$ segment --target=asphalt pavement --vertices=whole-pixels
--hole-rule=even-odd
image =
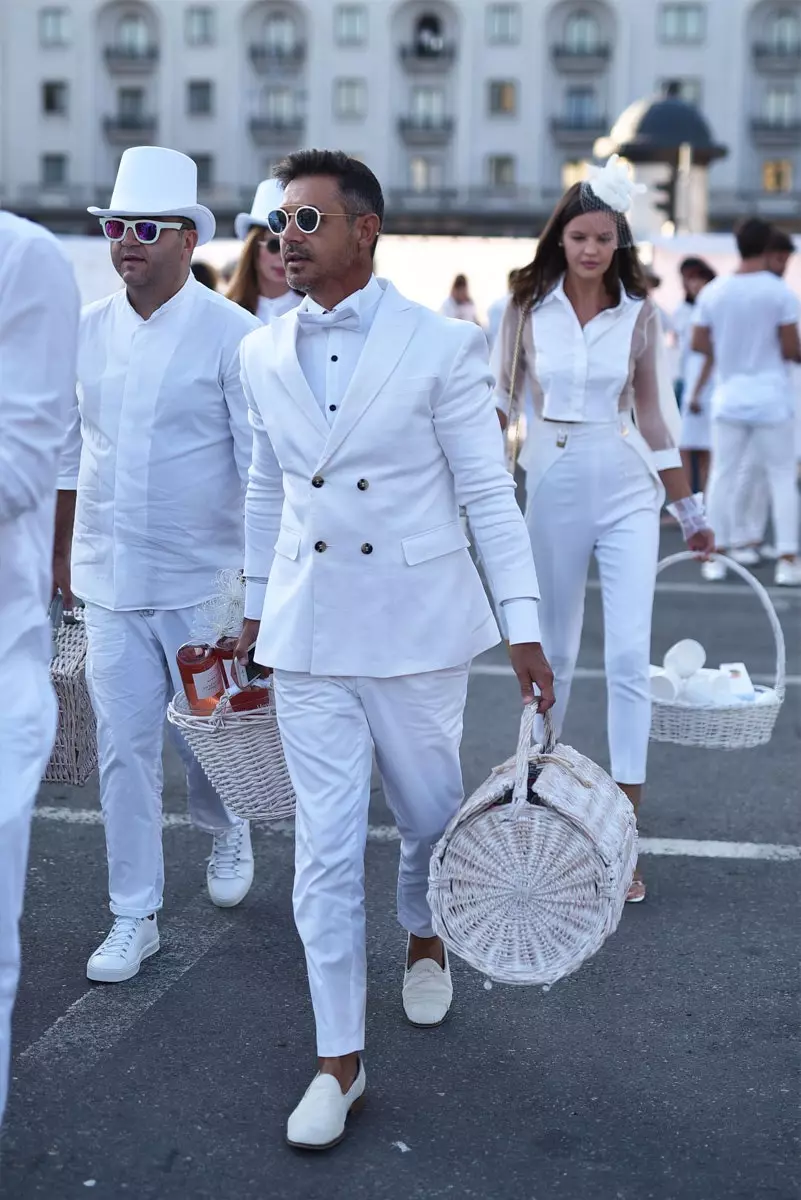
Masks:
[[[367,1103],[341,1146],[326,1155],[303,1155],[283,1145],[284,1121],[314,1071],[313,1028],[302,957],[291,914],[291,831],[254,834],[258,873],[252,892],[236,911],[214,910],[205,895],[204,870],[210,839],[187,826],[178,764],[167,756],[166,905],[161,918],[162,950],[130,983],[109,987],[86,982],[85,960],[109,928],[96,779],[83,790],[43,786],[34,825],[23,936],[24,964],[16,1015],[12,1095],[2,1146],[0,1194],[5,1200],[117,1200],[473,1200],[797,1200],[799,1194],[798,911],[801,853],[799,792],[801,591],[773,592],[788,643],[789,695],[769,747],[731,753],[652,746],[649,790],[641,821],[648,900],[626,910],[620,928],[591,962],[550,990],[492,986],[464,964],[455,963],[453,1018],[438,1030],[421,1031],[404,1024],[400,1002],[404,940],[393,914],[397,846],[379,789],[373,797],[367,860],[369,964]],[[739,581],[701,586],[695,565],[662,577],[656,604],[655,657],[682,635],[704,642],[711,661],[743,659],[754,674],[769,676],[775,667],[770,627],[757,601]],[[466,722],[463,765],[469,791],[514,750],[520,699],[500,649],[475,664]],[[605,705],[599,596],[593,587],[565,740],[605,765]]]

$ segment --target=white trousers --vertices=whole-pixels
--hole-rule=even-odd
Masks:
[[[463,790],[459,754],[470,664],[448,670],[386,679],[317,676],[277,671],[275,681],[277,715],[289,771],[297,796],[295,885],[293,894],[295,918],[305,951],[317,1032],[317,1051],[320,1056],[337,1056],[364,1049],[365,1040],[366,971],[364,871],[373,748],[386,797],[401,836],[397,899],[397,919],[408,932],[425,938],[433,933],[426,896],[431,849],[462,802]]]
[[[593,552],[598,564],[604,620],[604,656],[607,685],[607,717],[611,772],[617,783],[638,784],[645,782],[651,717],[650,670],[651,625],[659,540],[659,516],[663,495],[662,486],[628,439],[638,436],[633,430],[624,436],[616,424],[567,426],[566,445],[556,452],[549,443],[558,437],[559,426],[542,422],[537,431],[542,469],[538,475],[536,459],[528,473],[529,492],[526,515],[541,591],[539,609],[543,647],[554,671],[556,704],[553,713],[557,734],[564,721],[581,640],[588,570]]]
[[[749,478],[742,470],[751,454],[755,455],[766,477],[770,495],[777,551],[779,555],[795,555],[798,551],[798,531],[799,511],[794,440],[794,420],[773,425],[750,424],[719,419],[713,420],[713,439],[712,462],[707,501],[709,518],[719,546],[727,548],[737,544],[738,515],[748,506],[743,484]]]
[[[162,760],[166,710],[173,695],[182,687],[176,663],[177,649],[190,638],[196,608],[118,612],[87,604],[86,623],[88,638],[87,679],[97,720],[101,804],[106,834],[111,912],[118,916],[144,917],[162,908],[164,873],[162,846]],[[194,825],[208,832],[221,832],[238,823],[214,789],[181,736],[168,726],[186,769],[189,811]]]
[[[734,524],[731,547],[760,545],[765,541],[766,531],[771,509],[771,496],[767,475],[753,444],[746,452],[738,480],[738,501],[734,509]]]
[[[20,969],[19,924],[22,912],[31,818],[36,797],[56,732],[57,707],[46,667],[17,659],[4,663],[0,683],[5,700],[0,716],[0,1125],[6,1104],[10,1061],[11,1021]]]

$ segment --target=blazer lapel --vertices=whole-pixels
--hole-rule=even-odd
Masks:
[[[274,335],[276,347],[275,369],[299,409],[324,440],[329,436],[329,426],[310,388],[299,362],[296,348],[298,324],[294,313],[284,319],[280,319],[272,324],[270,328]]]
[[[401,296],[391,284],[387,284],[385,293],[378,305],[373,322],[354,373],[344,396],[336,420],[331,428],[320,465],[330,459],[370,406],[398,366],[418,323],[418,308]]]

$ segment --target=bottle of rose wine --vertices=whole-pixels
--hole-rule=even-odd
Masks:
[[[213,712],[227,687],[222,664],[215,648],[207,644],[188,643],[180,647],[177,653],[177,663],[182,683],[190,710],[194,715],[207,716]]]

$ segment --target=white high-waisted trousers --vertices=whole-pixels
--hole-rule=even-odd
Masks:
[[[797,485],[797,470],[794,444],[795,420],[770,425],[733,422],[718,418],[713,421],[713,452],[707,504],[710,523],[715,532],[718,545],[727,548],[735,545],[738,534],[738,517],[748,502],[743,493],[744,467],[750,455],[755,454],[765,474],[770,493],[777,554],[794,556],[798,551],[798,531],[799,509]]]
[[[737,500],[734,506],[733,520],[732,547],[758,546],[764,543],[771,506],[771,496],[767,475],[753,444],[746,452],[744,461],[741,467],[737,487]]]
[[[57,705],[46,666],[31,662],[27,655],[13,657],[1,665],[0,688],[5,699],[0,715],[0,1124],[3,1117],[7,1096],[10,1056],[11,1020],[20,970],[19,923],[22,911],[29,842],[31,815],[55,736],[57,716]]]
[[[397,899],[397,919],[408,932],[423,937],[432,936],[431,915],[426,896],[431,849],[462,802],[463,790],[459,754],[470,664],[451,669],[387,679],[319,676],[275,671],[276,708],[288,769],[297,795],[294,906],[296,924],[304,945],[320,1056],[339,1056],[365,1048],[366,969],[364,873],[373,748],[388,803],[401,836]]]
[[[610,771],[617,783],[638,784],[645,782],[651,713],[650,666],[651,624],[659,540],[659,514],[664,496],[661,482],[649,464],[650,450],[627,419],[612,423],[559,424],[541,421],[532,432],[535,441],[527,477],[528,497],[526,517],[541,590],[539,607],[543,647],[554,671],[556,703],[553,714],[558,734],[564,720],[581,639],[588,571],[593,553],[598,561],[604,619]]]
[[[173,695],[182,688],[175,657],[179,647],[190,639],[196,607],[175,610],[111,611],[88,603],[85,614],[88,642],[87,679],[97,720],[101,805],[106,833],[111,911],[117,916],[144,917],[160,909],[163,903],[164,871],[162,847],[162,758],[166,710]],[[210,833],[223,832],[238,823],[215,791],[181,736],[169,725],[170,733],[186,768],[189,812],[194,826]]]

